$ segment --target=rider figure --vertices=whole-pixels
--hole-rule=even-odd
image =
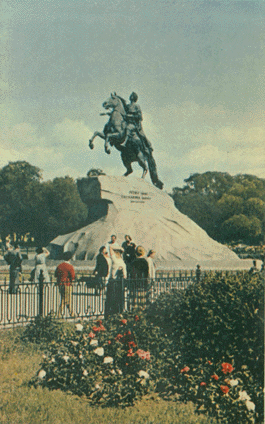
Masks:
[[[153,150],[152,146],[150,142],[147,138],[143,130],[142,125],[142,120],[143,120],[140,106],[136,103],[138,99],[138,95],[134,92],[132,92],[129,98],[130,102],[130,104],[126,105],[126,117],[128,121],[128,123],[131,123],[135,125],[138,135],[141,140],[143,144],[145,153],[149,154],[150,155]],[[122,99],[121,99],[125,105],[126,102]]]

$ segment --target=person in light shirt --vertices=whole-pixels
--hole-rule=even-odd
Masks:
[[[153,250],[149,250],[148,254],[146,259],[148,263],[148,276],[151,280],[155,279],[156,267],[156,266],[153,260],[154,260],[155,254],[156,252]]]

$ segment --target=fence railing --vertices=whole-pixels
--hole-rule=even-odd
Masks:
[[[37,283],[31,282],[24,278],[17,286],[14,294],[9,294],[9,282],[7,276],[0,282],[0,328],[29,323],[36,316],[46,316],[52,314],[64,319],[90,319],[97,318],[119,312],[129,311],[136,307],[143,306],[154,301],[160,294],[174,290],[184,290],[191,284],[195,283],[198,279],[203,278],[205,274],[215,274],[211,271],[205,271],[200,274],[191,271],[158,271],[154,280],[135,280],[129,279],[109,282],[107,286],[97,281],[87,273],[79,272],[75,281],[72,285],[68,307],[60,308],[61,303],[67,302],[55,281],[45,282],[41,277]],[[228,275],[232,273],[242,274],[242,271],[222,271],[222,275]]]
[[[194,277],[157,278],[151,281],[147,280],[126,280],[110,281],[107,286],[98,282],[89,276],[82,275],[77,281],[73,282],[68,306],[66,305],[63,310],[60,307],[64,295],[55,281],[47,282],[41,280],[37,283],[23,280],[16,286],[14,295],[9,293],[9,285],[6,279],[0,283],[0,327],[26,324],[39,315],[44,317],[50,314],[66,319],[80,318],[85,319],[91,319],[109,315],[113,313],[132,310],[133,307],[144,306],[148,303],[153,302],[160,294],[174,289],[183,290],[195,281]]]

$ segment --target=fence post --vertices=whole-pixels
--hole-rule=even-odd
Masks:
[[[37,315],[42,316],[43,314],[43,285],[44,279],[43,270],[40,270],[39,279],[38,277],[39,283],[39,314]]]

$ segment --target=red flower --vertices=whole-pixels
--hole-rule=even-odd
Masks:
[[[221,391],[225,394],[229,392],[229,387],[224,385],[221,385],[220,387]]]
[[[217,382],[219,379],[219,377],[215,374],[214,374],[210,377],[216,380]]]
[[[110,339],[108,342],[109,346],[111,343]]]
[[[212,362],[208,360],[208,364],[211,365],[212,365]]]
[[[230,363],[222,363],[222,371],[224,374],[231,373],[234,369]]]
[[[123,335],[119,333],[115,338],[115,340],[119,341],[120,339],[122,342],[123,336]]]
[[[92,329],[95,333],[100,331],[100,327],[94,326],[93,325]]]
[[[140,320],[139,316],[137,315],[136,314],[134,318],[136,322]]]
[[[134,341],[129,341],[128,343],[129,347],[136,347],[136,345]]]
[[[96,335],[92,332],[91,331],[88,335],[92,340],[95,336]]]
[[[206,387],[207,384],[205,382],[201,382],[200,385],[200,386],[205,387]]]
[[[126,319],[122,319],[121,322],[121,324],[126,325],[127,324],[127,320]]]
[[[128,357],[134,356],[133,350],[131,349],[130,348],[127,354]]]
[[[131,331],[127,331],[127,335],[131,336],[130,335],[132,334]]]
[[[181,373],[185,372],[189,372],[190,370],[191,369],[187,366],[186,366],[180,371]]]
[[[100,330],[101,331],[106,331],[106,328],[102,325],[99,326]]]

